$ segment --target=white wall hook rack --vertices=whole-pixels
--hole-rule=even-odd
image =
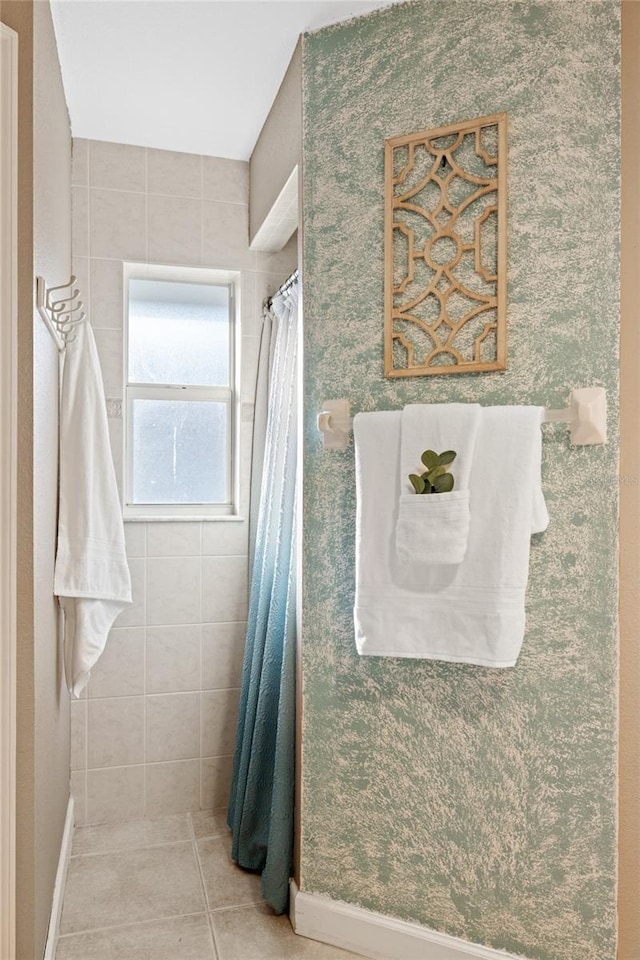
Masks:
[[[79,300],[80,292],[74,285],[77,279],[73,274],[67,283],[54,287],[48,288],[43,277],[36,276],[36,306],[52,337],[58,349],[62,354],[67,344],[76,340],[75,327],[86,320],[86,315],[83,309],[83,301]]]
[[[590,445],[606,443],[607,439],[606,415],[607,410],[605,389],[598,387],[576,388],[571,392],[569,406],[564,409],[546,409],[543,419],[545,423],[562,422],[569,424],[572,445]],[[318,428],[323,434],[324,449],[344,450],[348,448],[353,425],[349,401],[345,399],[324,401],[322,411],[318,414],[317,421]]]

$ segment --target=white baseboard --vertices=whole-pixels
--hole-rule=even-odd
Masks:
[[[44,956],[43,960],[55,960],[66,882],[69,860],[71,855],[74,821],[74,801],[70,796],[68,804],[54,888],[51,911]]]
[[[291,921],[296,934],[341,948],[374,960],[523,960],[512,954],[479,945],[428,929],[417,924],[392,918],[319,895],[300,892],[293,881],[291,887]]]

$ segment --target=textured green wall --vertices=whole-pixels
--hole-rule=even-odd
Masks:
[[[467,939],[541,960],[611,960],[615,957],[618,289],[619,228],[619,3],[611,2],[514,3],[491,0],[418,0],[312,34],[304,42],[304,228],[305,410],[302,887]],[[460,664],[357,657],[353,633],[355,491],[353,453],[322,453],[314,419],[324,398],[349,397],[355,411],[394,408],[415,401],[566,404],[571,387],[600,384],[608,388],[610,441],[607,446],[570,448],[566,426],[548,425],[545,429],[543,479],[552,525],[533,542],[525,642],[516,669],[498,671]],[[509,360],[506,374],[385,380],[382,375],[383,283],[383,138],[504,110],[509,112]]]

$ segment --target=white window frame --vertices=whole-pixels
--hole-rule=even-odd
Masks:
[[[209,520],[238,519],[239,488],[238,463],[240,412],[239,321],[240,311],[240,272],[203,268],[133,263],[124,263],[124,277],[123,364],[125,383],[123,414],[123,473],[123,509],[124,519],[145,521],[158,520]],[[141,279],[229,287],[229,320],[230,324],[229,361],[229,387],[220,387],[174,384],[152,384],[131,382],[129,378],[129,281]],[[132,402],[139,399],[225,402],[228,406],[227,455],[227,502],[219,504],[202,503],[174,504],[141,504],[132,502],[133,422],[131,411]]]

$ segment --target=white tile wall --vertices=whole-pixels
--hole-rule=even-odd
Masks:
[[[172,196],[188,198],[200,198],[202,194],[202,158],[196,155],[183,154],[170,151],[158,150],[148,150],[148,190],[150,194],[168,197]]]
[[[203,199],[221,202],[247,204],[249,189],[249,173],[248,164],[244,164],[240,168],[235,161],[226,159],[210,157],[203,157],[203,195]]]
[[[145,631],[143,627],[117,627],[112,630],[109,641],[100,660],[92,672],[90,687],[87,694],[91,698],[102,698],[132,696],[142,696],[145,692]]]
[[[203,624],[202,629],[202,681],[203,689],[217,690],[233,688],[239,686],[242,671],[245,633],[245,622],[237,622]]]
[[[202,205],[200,200],[177,197],[150,196],[148,214],[148,240],[149,260],[153,262],[198,265],[201,257]]]
[[[201,525],[190,522],[161,522],[147,524],[147,556],[161,558],[183,556],[188,557],[199,556],[201,549]]]
[[[197,810],[200,806],[201,774],[201,760],[183,760],[148,764],[146,768],[145,814],[150,817],[193,810]]]
[[[146,689],[149,694],[157,694],[198,690],[201,689],[201,626],[197,625],[184,625],[148,627],[146,647]],[[236,681],[228,686],[238,686]]]
[[[201,762],[201,792],[200,803],[201,809],[219,809],[227,805],[232,774],[232,757],[220,757],[216,758],[204,758]]]
[[[142,763],[144,759],[144,727],[145,705],[144,698],[141,696],[97,699],[91,699],[88,704],[88,740],[87,758],[89,768],[108,767]]]
[[[172,693],[147,696],[146,711],[146,762],[155,762],[193,758],[200,755],[200,711],[201,697],[199,693]]]
[[[85,799],[82,793],[82,786],[78,778],[75,782],[72,774],[72,790],[74,790],[74,800],[80,795],[80,809],[85,809],[85,821],[94,823],[113,820],[137,819],[144,816],[145,780],[145,767],[140,764],[127,766],[86,770]],[[79,812],[74,810],[78,823]]]
[[[90,186],[122,191],[134,191],[144,194],[146,186],[146,148],[102,141],[93,141],[88,144],[90,168]]]
[[[123,274],[121,262],[116,260],[104,260],[93,257],[90,262],[90,285],[92,297],[91,306],[91,322],[95,328],[104,329],[123,329]],[[84,284],[81,289],[86,290]]]
[[[89,229],[89,211],[88,188],[74,185],[72,188],[72,223],[73,245],[73,255],[79,257],[84,257],[88,256]]]
[[[123,342],[123,336],[122,329],[108,329],[96,328],[94,332],[99,354],[106,397],[117,398],[123,395],[123,364],[122,360]]]
[[[229,790],[247,614],[247,521],[127,523],[125,529],[133,589],[133,604],[119,617],[82,700],[72,703],[72,786],[78,823],[129,819],[225,806]],[[296,267],[296,242],[290,242],[281,254],[258,254],[248,249],[248,165],[243,162],[76,139],[73,154],[74,269],[95,331],[108,397],[122,398],[123,260],[241,269],[242,397],[252,400],[262,303]],[[252,423],[243,422],[241,512],[247,514]],[[109,422],[116,468],[121,473],[122,420]]]
[[[147,625],[200,623],[202,619],[201,594],[201,557],[181,557],[147,558]]]
[[[147,211],[147,199],[145,194],[99,189],[90,189],[90,228],[89,233],[90,257],[142,261],[146,259],[147,243],[146,215]],[[82,255],[79,248],[75,255]]]
[[[238,712],[238,698],[233,690],[212,690],[203,692],[201,700],[202,706],[201,751],[204,756],[226,756],[233,753],[235,738],[235,724]],[[228,723],[231,716],[233,723]]]

